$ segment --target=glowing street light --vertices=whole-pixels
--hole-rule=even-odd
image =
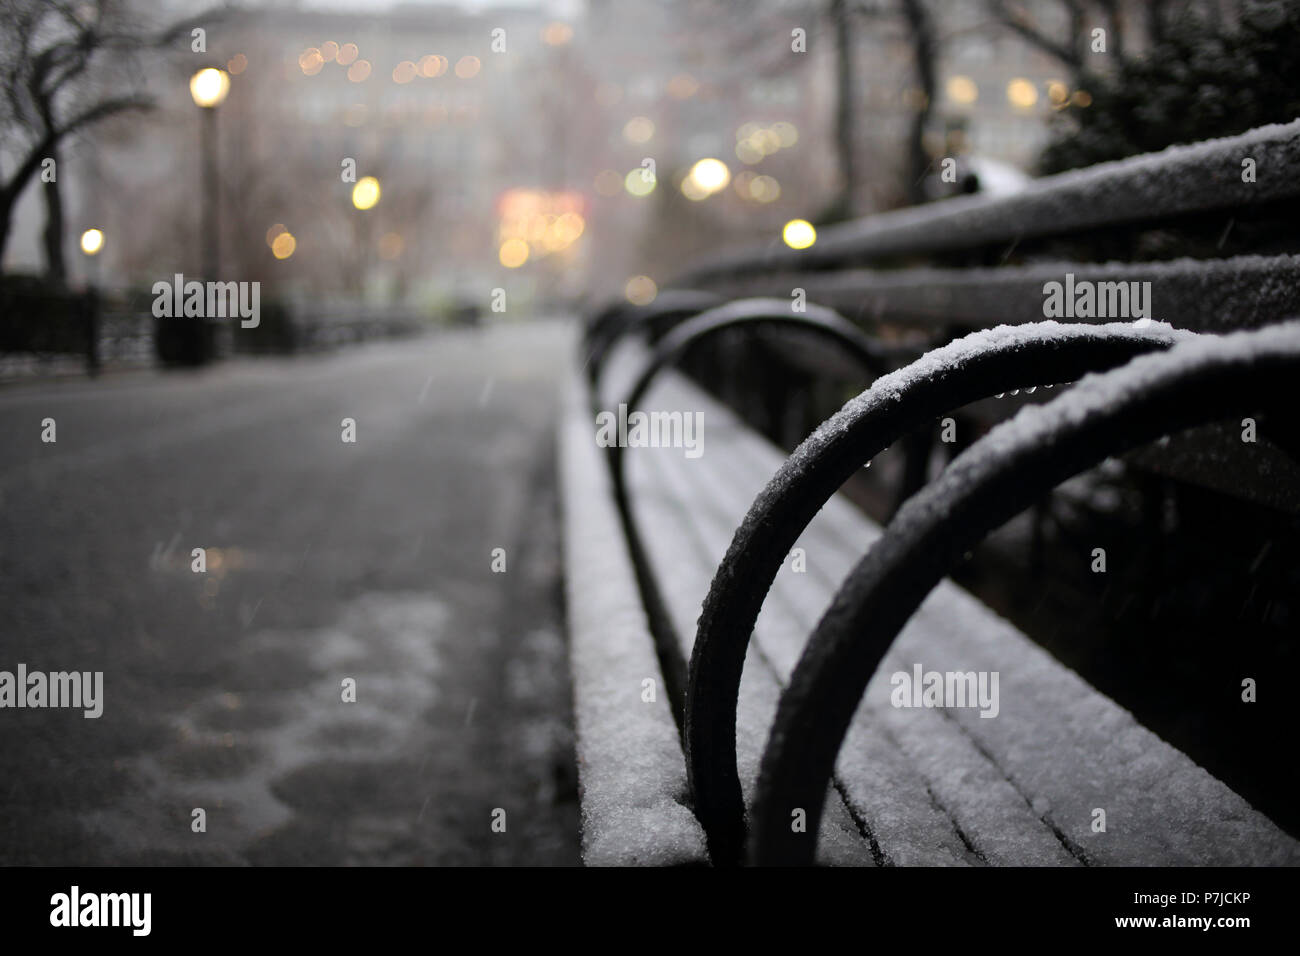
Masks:
[[[805,220],[797,219],[786,223],[783,229],[782,237],[787,246],[797,250],[805,249],[810,247],[816,242],[816,231],[812,224]]]
[[[80,238],[80,247],[83,253],[88,256],[95,256],[102,250],[104,242],[104,234],[99,228],[90,228],[83,232]]]
[[[730,181],[731,175],[727,166],[721,161],[715,158],[704,158],[695,163],[688,174],[688,178],[696,190],[706,195],[710,195],[726,187]]]
[[[359,210],[369,210],[377,204],[381,196],[381,188],[378,180],[372,176],[365,176],[356,183],[352,191],[352,204]]]
[[[197,106],[207,109],[214,108],[222,103],[228,94],[230,86],[230,77],[226,71],[213,67],[206,67],[194,73],[190,81],[190,89],[193,100]]]
[[[203,204],[201,218],[201,241],[203,253],[203,269],[208,279],[216,280],[220,265],[219,184],[217,172],[217,131],[216,108],[225,100],[230,88],[230,75],[217,67],[205,67],[195,72],[190,79],[190,90],[193,101],[202,110],[201,151]]]

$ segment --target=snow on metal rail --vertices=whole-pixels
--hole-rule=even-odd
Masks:
[[[783,695],[761,767],[755,803],[752,860],[760,864],[809,864],[816,848],[788,825],[792,806],[807,810],[807,833],[816,833],[822,798],[851,718],[872,676],[904,624],[965,551],[1056,484],[1110,456],[1203,422],[1263,411],[1281,412],[1293,403],[1295,377],[1300,371],[1300,321],[1224,336],[1196,336],[1105,373],[1085,377],[1073,389],[1046,405],[1027,407],[958,456],[937,479],[909,500],[845,581],[811,637]],[[1223,817],[1198,823],[1232,833],[1263,853],[1275,851],[1293,861],[1296,846],[1279,847],[1268,821],[1240,805]],[[1157,777],[1149,785],[1156,795],[1191,784]]]
[[[776,273],[726,280],[713,288],[735,295],[789,295],[792,288],[803,287],[809,300],[834,308],[847,317],[858,322],[885,319],[894,324],[933,327],[978,328],[1043,320],[1045,284],[1069,276],[1094,283],[1150,283],[1151,318],[1194,331],[1223,332],[1256,327],[1276,321],[1280,316],[1300,315],[1300,255],[1244,255],[1226,259],[1184,259],[1147,263],[1104,263],[1058,262],[996,268],[876,270],[861,269],[805,273]],[[1136,316],[1074,316],[1079,321],[1105,321]]]
[[[788,459],[751,506],[715,575],[701,614],[691,661],[685,711],[685,738],[691,786],[714,859],[735,862],[742,855],[745,823],[736,755],[736,702],[745,657],[760,610],[785,557],[812,519],[850,475],[919,424],[975,400],[1013,389],[1067,383],[1090,371],[1112,368],[1146,352],[1163,349],[1193,336],[1156,322],[1140,329],[1126,322],[1097,327],[1046,322],[976,333],[931,352],[909,366],[885,376],[820,426]]]

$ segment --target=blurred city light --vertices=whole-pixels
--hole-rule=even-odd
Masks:
[[[963,105],[973,104],[978,98],[978,87],[970,77],[962,75],[956,75],[949,79],[946,86],[947,95],[953,102]]]
[[[656,188],[656,177],[650,173],[646,167],[638,167],[628,172],[624,179],[624,187],[629,194],[638,197],[648,196]]]
[[[627,121],[623,129],[623,137],[629,142],[638,144],[647,142],[653,137],[655,130],[655,125],[652,120],[644,116],[637,116]]]
[[[683,183],[683,191],[690,199],[706,198],[724,188],[729,184],[731,177],[730,171],[726,164],[715,158],[704,158],[694,164]]]
[[[477,75],[481,67],[480,61],[476,56],[468,55],[459,59],[456,65],[455,70],[457,77],[464,79],[472,78]]]
[[[347,76],[348,80],[355,83],[359,83],[365,81],[370,75],[372,68],[370,62],[364,59],[359,59],[352,63],[348,69]]]
[[[278,260],[284,260],[290,258],[294,253],[296,249],[296,239],[290,232],[284,231],[275,237],[271,245],[271,250],[274,256]]]
[[[248,61],[244,54],[239,53],[229,59],[227,66],[228,72],[232,75],[239,75],[246,69]]]
[[[298,58],[299,65],[303,73],[308,76],[313,76],[319,73],[323,67],[326,59],[318,48],[309,47]]]
[[[777,180],[769,175],[760,175],[753,178],[749,185],[749,197],[761,203],[770,203],[775,201],[780,197],[781,189]]]
[[[359,52],[357,45],[353,43],[349,42],[343,44],[336,55],[335,59],[338,64],[344,66],[349,66],[357,59]]]
[[[552,22],[545,27],[542,33],[543,42],[552,46],[560,46],[566,44],[572,39],[573,33],[572,27],[562,22]]]
[[[1038,93],[1033,83],[1023,78],[1014,78],[1007,85],[1007,99],[1015,107],[1019,109],[1029,109],[1037,103]]]
[[[783,229],[782,237],[784,242],[793,249],[805,249],[811,247],[816,242],[816,232],[811,223],[802,219],[796,219],[786,223]]]
[[[764,157],[764,153],[751,142],[751,138],[747,138],[737,143],[735,150],[736,157],[743,163],[750,165],[760,162]]]
[[[372,176],[365,176],[354,185],[352,192],[352,204],[359,210],[369,210],[377,204],[381,195],[381,189],[378,180]]]
[[[528,261],[530,252],[528,244],[524,240],[517,238],[509,238],[502,243],[499,249],[499,262],[507,268],[518,268]]]
[[[625,296],[630,303],[637,305],[647,305],[654,301],[657,295],[657,285],[650,277],[643,275],[638,275],[629,279],[625,286]]]
[[[80,238],[80,247],[83,253],[89,256],[94,256],[100,252],[104,243],[104,234],[99,228],[91,228],[84,231]]]
[[[215,108],[225,99],[230,87],[229,75],[225,71],[212,67],[208,67],[198,70],[191,78],[189,86],[194,103],[203,108]]]
[[[781,121],[774,124],[770,129],[777,135],[781,148],[790,148],[796,145],[798,141],[798,130],[792,123]]]

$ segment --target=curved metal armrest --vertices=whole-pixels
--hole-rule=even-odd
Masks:
[[[650,305],[638,306],[623,302],[608,307],[589,323],[584,334],[583,344],[589,381],[596,386],[606,358],[621,337],[631,331],[663,322],[671,326],[724,302],[723,298],[712,292],[688,289],[671,289],[663,291]]]
[[[793,313],[790,302],[783,299],[751,299],[732,301],[682,322],[660,340],[646,365],[622,404],[630,411],[638,405],[658,373],[677,362],[698,343],[731,328],[789,327],[831,339],[860,361],[869,375],[879,371],[884,360],[869,339],[856,327],[830,309],[809,303],[805,312]],[[614,489],[625,533],[637,570],[638,579],[675,716],[682,721],[687,668],[678,634],[670,622],[661,593],[650,570],[643,542],[628,500],[624,470],[625,450],[616,444],[608,448]]]
[[[684,717],[688,767],[696,811],[705,829],[715,864],[738,863],[745,843],[745,810],[736,765],[736,704],[747,646],[765,597],[787,554],[817,512],[857,469],[904,434],[956,407],[1006,391],[1073,381],[1088,372],[1115,367],[1144,352],[1163,349],[1194,336],[1160,323],[1079,325],[1044,322],[980,331],[929,353],[911,365],[883,377],[825,422],[795,451],[754,502],[717,571],[703,607],[690,664]]]
[[[881,537],[849,575],[811,637],[783,696],[761,765],[756,798],[752,858],[758,864],[808,864],[813,862],[820,814],[839,749],[870,678],[900,630],[936,584],[982,538],[1060,482],[1100,462],[1175,431],[1227,417],[1281,407],[1294,400],[1296,375],[1300,373],[1300,321],[1224,336],[1198,336],[1163,353],[1138,357],[1123,367],[1083,379],[1074,389],[1046,405],[1027,408],[989,433],[951,463],[942,475],[906,503]],[[795,806],[807,810],[807,833],[791,833],[789,811]]]

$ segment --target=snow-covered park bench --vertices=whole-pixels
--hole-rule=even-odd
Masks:
[[[1045,179],[1012,198],[966,197],[826,229],[810,250],[767,247],[709,262],[646,308],[612,308],[592,322],[584,346],[585,372],[570,385],[560,431],[565,567],[583,812],[583,852],[587,864],[1174,865],[1300,864],[1300,844],[1234,792],[945,576],[982,538],[1061,482],[1114,456],[1146,454],[1142,462],[1294,512],[1300,488],[1293,412],[1300,355],[1299,256],[1283,255],[1120,263],[1022,261],[1000,266],[995,250],[1147,223],[1248,222],[1263,206],[1300,199],[1300,122]],[[728,330],[775,325],[829,340],[875,381],[787,457],[673,366],[699,342]],[[978,439],[914,494],[882,529],[836,491],[889,445],[982,398],[1064,385]],[[1144,282],[1150,312],[1098,316],[1075,291],[1104,282]],[[881,319],[931,332],[935,346],[913,361],[865,333]],[[1204,425],[1256,421],[1260,445],[1226,449]],[[1151,442],[1191,430],[1192,441],[1152,460]],[[1046,320],[1054,281],[1072,313]],[[805,289],[808,311],[791,309],[793,289]]]

